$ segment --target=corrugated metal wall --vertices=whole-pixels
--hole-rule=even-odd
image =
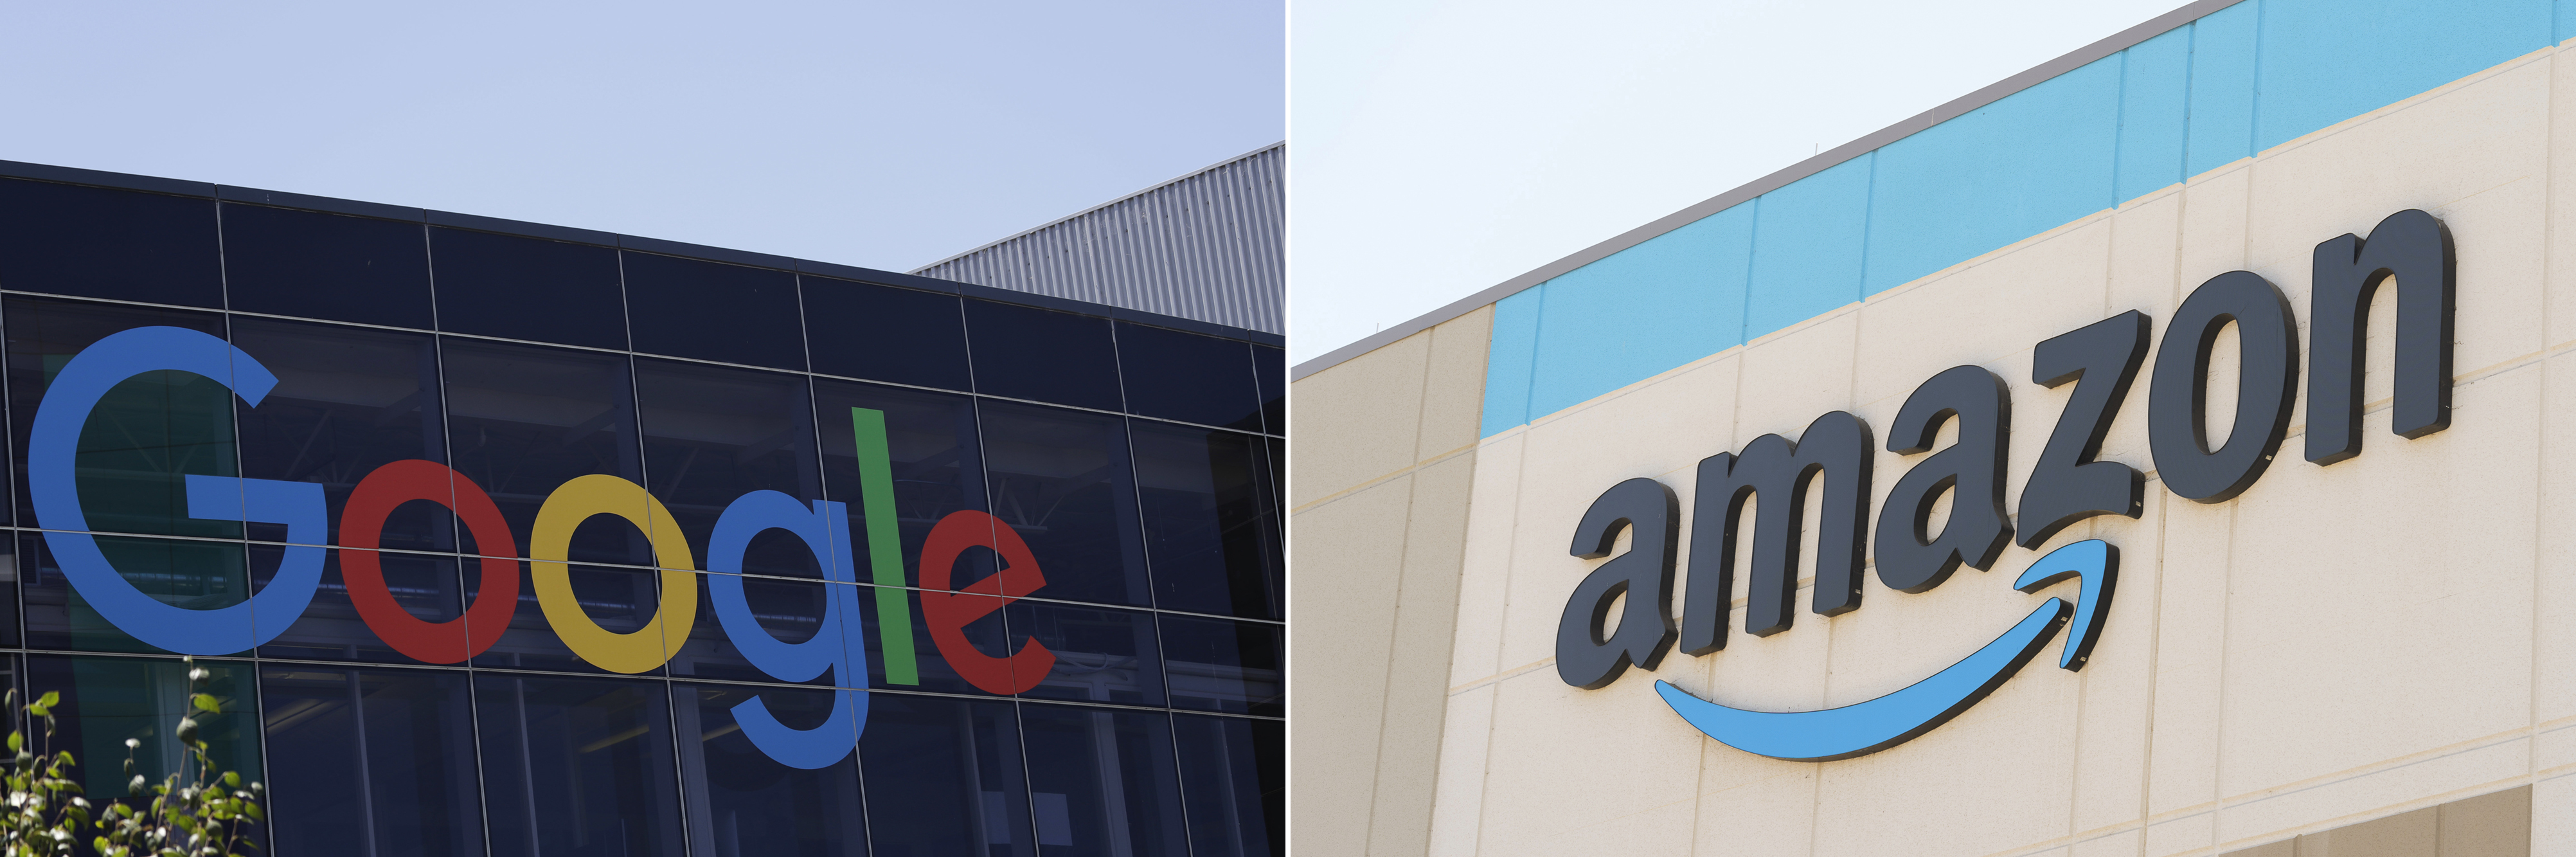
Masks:
[[[1240,156],[1201,171],[916,270],[918,275],[1116,306],[1284,335],[1284,142]]]

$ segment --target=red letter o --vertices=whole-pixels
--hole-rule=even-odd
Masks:
[[[339,541],[342,572],[349,597],[366,625],[396,651],[428,664],[460,663],[494,645],[505,632],[517,605],[520,579],[517,548],[507,523],[487,493],[471,480],[441,463],[413,459],[391,462],[372,471],[355,488],[343,510]],[[462,617],[437,624],[410,615],[392,596],[383,577],[377,549],[383,524],[396,507],[411,500],[428,500],[454,510],[486,555],[482,560],[482,589]]]

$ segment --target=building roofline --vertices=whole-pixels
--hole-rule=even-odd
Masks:
[[[466,229],[765,268],[802,275],[953,294],[1069,312],[1240,340],[1270,347],[1285,347],[1284,337],[1274,333],[1086,301],[988,287],[911,274],[726,248],[562,226],[338,198],[0,159],[0,178],[78,185],[189,197],[229,203],[260,205],[424,224],[428,226]],[[1246,155],[1256,154],[1284,144],[1274,144]]]
[[[1295,365],[1289,375],[1293,382],[1462,315],[1708,216],[1787,185],[2111,55],[2237,3],[2243,0],[2197,0],[2188,4],[1847,143],[1630,230],[1441,307]]]
[[[1184,181],[1215,169],[1245,160],[1285,146],[1285,140],[1262,146],[1238,155],[1216,161],[1207,165],[1110,200],[1010,235],[915,268],[911,272],[917,274],[1066,223]]]

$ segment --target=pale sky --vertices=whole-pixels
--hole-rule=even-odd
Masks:
[[[1975,0],[1950,4],[1892,0],[1538,3],[1521,0],[1293,0],[1290,12],[1290,360],[1301,362],[1500,282],[2179,7],[2184,0]]]
[[[119,171],[512,218],[905,271],[1283,139],[1282,0],[1109,0],[1105,2],[450,2],[403,4],[327,2],[59,2],[0,0],[0,159]]]

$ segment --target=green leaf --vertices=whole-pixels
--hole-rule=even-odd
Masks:
[[[50,707],[59,703],[60,695],[58,691],[49,691],[42,695],[36,704],[41,706]]]

